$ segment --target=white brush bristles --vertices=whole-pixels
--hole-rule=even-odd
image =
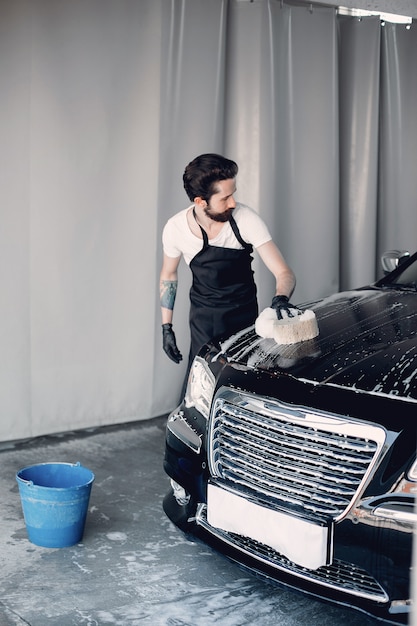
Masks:
[[[278,321],[276,313],[274,309],[267,307],[260,313],[255,322],[255,330],[258,335],[264,338],[274,338],[274,322]]]
[[[292,344],[312,339],[318,335],[319,331],[315,314],[312,310],[306,310],[301,314],[291,318],[289,317],[284,319],[278,320],[274,309],[268,307],[261,312],[255,322],[255,330],[258,335],[265,338],[273,338],[277,344]]]

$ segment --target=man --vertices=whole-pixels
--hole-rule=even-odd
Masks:
[[[192,204],[169,219],[163,231],[164,258],[160,278],[160,298],[162,318],[163,348],[170,359],[178,364],[182,359],[172,327],[173,313],[177,289],[177,269],[182,256],[191,269],[193,278],[190,294],[190,318],[191,344],[189,356],[189,368],[194,357],[205,343],[216,337],[227,337],[254,323],[258,313],[256,288],[251,267],[253,247],[257,250],[262,260],[275,277],[276,293],[270,306],[276,310],[278,319],[302,313],[288,302],[295,287],[295,276],[272,239],[266,226],[257,213],[234,199],[238,167],[235,162],[216,154],[204,154],[197,157],[187,165],[183,177],[184,188]]]

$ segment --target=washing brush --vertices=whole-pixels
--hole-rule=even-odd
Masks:
[[[292,344],[312,339],[319,335],[319,331],[315,313],[311,310],[306,310],[292,317],[285,317],[278,320],[276,312],[273,308],[267,307],[260,313],[255,322],[255,330],[258,335],[264,338],[273,338],[277,344]]]

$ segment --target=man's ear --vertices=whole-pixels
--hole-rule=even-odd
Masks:
[[[194,197],[194,204],[198,207],[202,209],[204,209],[207,207],[207,203],[204,199],[200,197],[196,197],[195,199]]]

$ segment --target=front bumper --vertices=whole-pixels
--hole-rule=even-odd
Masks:
[[[207,422],[197,411],[181,406],[170,415],[167,425],[164,471],[184,489],[188,497],[186,503],[176,501],[173,492],[168,493],[164,501],[164,509],[168,517],[182,530],[192,532],[232,559],[270,578],[323,599],[351,606],[394,624],[406,624],[412,605],[409,589],[413,532],[415,525],[415,517],[409,500],[405,499],[394,506],[382,497],[375,500],[365,499],[357,503],[350,513],[332,528],[333,554],[331,563],[312,569],[296,564],[283,554],[258,540],[213,526],[208,522],[207,507],[207,485],[211,480],[221,486],[221,482],[211,477],[208,469],[206,441]]]

